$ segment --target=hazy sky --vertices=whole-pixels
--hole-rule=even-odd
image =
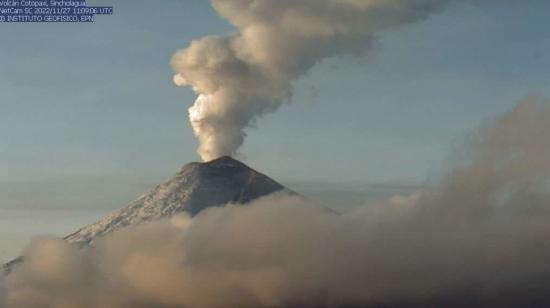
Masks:
[[[186,46],[194,38],[231,31],[231,27],[215,14],[206,0],[119,1],[97,0],[88,4],[115,5],[115,16],[99,16],[95,24],[4,24],[0,26],[0,89],[2,96],[0,103],[0,207],[110,207],[133,198],[134,194],[171,175],[184,163],[197,160],[196,143],[187,120],[187,109],[196,98],[191,90],[174,86],[169,61],[175,51]],[[293,103],[264,119],[251,131],[241,151],[245,162],[285,183],[308,182],[422,183],[441,168],[452,144],[473,130],[484,118],[502,113],[528,94],[549,94],[550,40],[548,33],[550,1],[459,1],[425,21],[381,35],[373,52],[365,58],[338,58],[322,63],[296,85]]]
[[[98,16],[94,24],[0,24],[0,238],[0,263],[18,255],[31,237],[38,234],[65,235],[129,202],[178,170],[185,163],[198,160],[197,144],[187,119],[187,110],[196,97],[189,88],[176,87],[172,81],[171,56],[193,39],[232,31],[231,26],[218,16],[206,0],[89,0],[88,5],[114,5],[114,16]],[[413,191],[417,185],[428,185],[447,164],[452,148],[488,118],[495,117],[512,108],[518,101],[531,94],[550,97],[550,0],[458,0],[426,20],[381,34],[371,52],[364,58],[334,58],[321,63],[296,84],[292,102],[262,119],[249,135],[240,151],[244,162],[302,193],[342,206],[362,203],[366,197]]]

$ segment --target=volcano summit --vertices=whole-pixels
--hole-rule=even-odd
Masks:
[[[114,213],[96,222],[81,229],[65,238],[69,243],[86,244],[92,244],[95,239],[112,232],[125,227],[169,217],[175,214],[183,212],[194,215],[205,208],[233,203],[242,204],[277,191],[291,191],[272,179],[254,170],[241,162],[226,156],[204,163],[190,163],[186,165],[172,178],[157,186],[151,191]]]

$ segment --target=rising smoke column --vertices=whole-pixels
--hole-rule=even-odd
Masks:
[[[367,51],[374,38],[379,32],[424,19],[444,5],[449,0],[210,0],[216,11],[236,28],[235,33],[219,36],[210,36],[194,41],[185,49],[178,51],[173,57],[174,82],[179,86],[191,86],[198,96],[194,104],[189,110],[189,117],[193,130],[199,141],[198,153],[205,162],[223,155],[233,155],[243,143],[246,134],[245,129],[254,124],[256,120],[265,114],[276,111],[282,103],[290,100],[293,81],[304,75],[318,62],[329,57],[345,54],[355,54]]]

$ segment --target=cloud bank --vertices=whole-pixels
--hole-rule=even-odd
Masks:
[[[25,253],[26,261],[5,279],[0,279],[0,307],[48,307],[57,308],[80,307],[205,307],[484,307],[547,307],[550,303],[550,154],[550,103],[529,97],[513,110],[482,127],[459,152],[460,159],[437,189],[373,202],[341,216],[300,198],[274,194],[243,207],[233,205],[205,210],[193,218],[182,216],[117,232],[98,242],[97,246],[80,249],[58,239],[46,238],[36,239]]]
[[[198,153],[205,162],[224,155],[233,155],[242,144],[246,135],[245,128],[255,124],[257,119],[278,109],[283,102],[289,101],[292,91],[292,83],[305,74],[317,63],[325,58],[346,54],[359,54],[367,51],[378,33],[426,18],[446,4],[446,0],[245,0],[210,0],[216,11],[236,28],[235,33],[219,36],[210,36],[194,41],[185,49],[178,51],[173,57],[174,82],[181,86],[190,86],[199,95],[194,104],[189,110],[189,120],[199,141]]]

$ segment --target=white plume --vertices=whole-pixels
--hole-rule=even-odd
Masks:
[[[227,35],[206,37],[192,42],[187,48],[179,51],[173,56],[172,65],[175,73],[174,82],[180,86],[191,86],[199,96],[189,111],[190,122],[199,142],[198,154],[206,161],[225,155],[234,155],[246,136],[245,130],[264,114],[276,111],[282,103],[289,100],[292,92],[292,82],[306,73],[318,62],[328,57],[344,54],[361,53],[367,50],[376,35],[381,31],[417,21],[425,18],[442,6],[448,0],[210,0],[213,6],[219,14],[236,27],[236,32]]]

